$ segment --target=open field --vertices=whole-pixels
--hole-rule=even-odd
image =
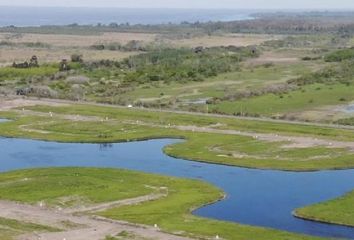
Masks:
[[[354,197],[354,192],[350,192],[342,197],[325,202],[302,208],[296,210],[294,214],[299,217],[306,219],[323,222],[344,225],[354,227],[354,211],[353,207]]]
[[[89,48],[93,45],[108,43],[115,43],[126,44],[130,41],[141,41],[147,44],[154,41],[156,34],[130,33],[105,33],[97,35],[76,35],[44,34],[22,34],[0,33],[0,41],[4,46],[1,47],[0,58],[0,65],[8,65],[14,62],[19,62],[28,61],[32,55],[36,55],[39,59],[40,63],[56,63],[64,59],[70,59],[71,55],[76,53],[81,54],[86,61],[97,61],[103,59],[120,60],[129,56],[136,54],[135,52],[128,52],[104,50],[97,51]]]
[[[157,39],[163,42],[179,47],[191,47],[202,46],[206,47],[225,46],[231,45],[238,46],[258,45],[266,41],[281,38],[281,36],[272,35],[250,34],[230,34],[207,36],[198,36],[198,35],[187,38],[169,40],[165,34],[135,33],[112,33],[108,32],[96,35],[73,35],[51,34],[23,34],[1,33],[0,36],[0,41],[10,41],[16,43],[33,43],[40,42],[48,44],[52,46],[61,47],[88,47],[95,44],[103,43],[118,42],[122,44],[125,44],[132,40],[141,41],[148,43],[155,41]]]
[[[71,49],[55,48],[47,49],[25,48],[2,48],[0,52],[0,66],[8,66],[15,62],[22,62],[27,61],[32,57],[30,56],[36,55],[39,59],[40,63],[59,63],[63,59],[69,59],[72,54],[78,53],[82,54],[84,58],[88,61],[97,61],[103,59],[121,60],[132,55],[138,54],[138,52],[125,52],[104,50],[102,51],[98,51],[86,49]]]
[[[154,40],[156,36],[155,34],[133,33],[106,33],[95,35],[72,35],[50,34],[20,34],[2,33],[0,36],[0,41],[10,41],[16,43],[27,43],[31,42],[34,43],[39,42],[48,44],[55,47],[88,47],[92,45],[107,42],[119,42],[124,44],[132,40],[150,42]]]
[[[232,34],[219,36],[207,36],[199,37],[197,36],[186,39],[169,40],[162,35],[145,33],[110,33],[109,32],[96,35],[79,35],[47,34],[26,34],[0,33],[0,43],[10,45],[5,47],[1,47],[0,58],[0,64],[5,65],[12,64],[13,61],[19,62],[28,60],[32,55],[36,55],[42,63],[49,63],[58,62],[62,59],[69,59],[72,54],[77,53],[82,54],[85,61],[96,61],[104,59],[119,60],[135,54],[134,52],[130,52],[103,50],[93,50],[89,48],[94,45],[105,44],[119,44],[124,45],[131,41],[137,41],[143,44],[150,44],[158,41],[163,45],[174,47],[186,47],[190,48],[198,46],[210,47],[219,46],[227,46],[231,45],[238,46],[258,45],[267,40],[275,39],[275,36],[261,35]]]
[[[128,99],[132,102],[139,100],[142,101],[155,101],[159,100],[164,101],[168,101],[174,99],[178,99],[182,101],[192,101],[198,99],[217,97],[221,98],[238,91],[253,89],[258,89],[278,83],[283,83],[290,79],[300,75],[305,72],[311,71],[311,66],[298,63],[298,64],[274,66],[270,67],[259,66],[254,68],[246,68],[241,71],[237,71],[228,73],[220,74],[218,76],[208,78],[201,82],[186,84],[173,83],[166,85],[161,85],[157,87],[147,87],[143,85],[136,88],[132,91],[122,95],[119,97]]]
[[[192,216],[190,210],[223,197],[222,193],[216,188],[204,183],[193,180],[187,180],[140,173],[124,170],[77,168],[59,168],[55,169],[24,170],[0,174],[0,183],[6,183],[0,186],[0,195],[2,199],[35,204],[41,203],[48,206],[37,211],[35,206],[19,205],[17,212],[23,211],[27,213],[26,220],[40,221],[35,215],[31,216],[31,209],[36,210],[36,214],[50,225],[63,226],[63,221],[57,223],[53,217],[57,216],[57,221],[66,215],[60,212],[50,212],[52,207],[61,207],[65,210],[65,206],[55,204],[64,199],[83,199],[86,204],[109,202],[115,199],[132,197],[136,195],[139,189],[143,191],[139,195],[159,190],[168,194],[164,197],[156,200],[134,205],[128,205],[105,210],[96,214],[113,219],[125,220],[134,223],[150,225],[156,224],[161,230],[198,239],[211,239],[218,235],[223,239],[243,239],[247,238],[258,239],[318,239],[313,237],[308,237],[274,230],[218,221]],[[66,224],[67,228],[73,225],[75,230],[68,231],[74,239],[85,239],[85,231],[90,232],[79,222],[87,218],[85,223],[89,224],[90,217],[70,217],[71,224]],[[161,238],[157,235],[150,235],[147,227],[144,237],[156,239],[188,239],[166,234],[166,238]],[[144,229],[126,225],[126,231],[132,231],[140,236]],[[53,233],[40,235],[47,239],[51,235],[55,240],[57,235],[63,237],[67,236],[63,233]],[[7,204],[6,212],[10,215],[16,214],[11,209],[11,204],[0,200],[0,204]],[[81,227],[82,238],[77,238],[74,233],[78,234]],[[98,232],[103,228],[104,222],[97,226]],[[116,230],[117,234],[123,235],[122,231]],[[39,190],[38,185],[44,187]],[[33,239],[30,234],[28,239]],[[160,233],[156,229],[155,234]],[[59,182],[61,187],[57,188]],[[76,202],[71,201],[70,205]]]
[[[189,47],[193,47],[202,46],[206,47],[227,46],[231,45],[236,46],[242,46],[259,45],[266,41],[282,38],[281,36],[272,35],[252,34],[226,34],[218,36],[219,35],[211,36],[193,37],[193,38],[174,40],[163,40],[168,43],[176,46]]]
[[[318,107],[332,105],[335,107],[346,102],[350,102],[354,100],[352,93],[354,89],[354,86],[347,86],[343,84],[332,85],[316,84],[305,86],[298,90],[282,94],[269,94],[257,97],[254,97],[235,102],[225,102],[215,105],[215,108],[222,112],[231,113],[243,112],[253,114],[259,114],[263,116],[273,116],[287,114],[299,114],[299,112],[315,109]]]

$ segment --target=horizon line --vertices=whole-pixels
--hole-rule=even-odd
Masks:
[[[33,8],[84,8],[93,9],[97,8],[104,9],[130,9],[128,10],[140,9],[145,10],[150,9],[148,10],[156,9],[167,10],[165,9],[172,10],[227,10],[231,11],[233,10],[264,11],[319,11],[331,11],[336,10],[334,11],[349,12],[354,12],[354,7],[352,8],[229,8],[225,7],[209,8],[202,8],[192,7],[188,8],[176,7],[121,7],[115,6],[111,7],[107,6],[41,6],[21,5],[0,5],[0,7],[4,7]]]

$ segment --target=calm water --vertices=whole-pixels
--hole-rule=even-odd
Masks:
[[[203,216],[254,225],[269,227],[296,232],[331,237],[339,237],[354,239],[354,228],[322,224],[302,220],[292,217],[291,212],[296,208],[337,197],[354,189],[354,170],[311,172],[313,173],[296,173],[277,171],[256,170],[225,166],[201,163],[172,158],[165,155],[161,149],[167,145],[181,141],[168,139],[105,145],[93,144],[78,144],[60,143],[18,139],[0,138],[0,171],[6,171],[25,168],[65,166],[106,167],[122,168],[173,176],[205,180],[223,189],[228,195],[227,199],[212,205],[196,210],[195,214]]]
[[[125,9],[113,8],[109,9],[105,8],[65,8],[61,7],[57,8],[39,7],[0,7],[0,26],[7,26],[11,25],[20,26],[60,25],[65,25],[74,23],[83,24],[98,24],[96,23],[108,24],[113,22],[117,23],[146,24],[180,23],[184,21],[192,22],[223,21],[240,20],[251,19],[250,15],[253,11],[239,10],[211,10],[171,9]]]

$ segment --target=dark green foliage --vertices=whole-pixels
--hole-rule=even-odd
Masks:
[[[144,42],[135,40],[132,40],[130,41],[124,45],[121,44],[116,42],[107,43],[103,44],[97,44],[90,46],[91,49],[96,50],[101,50],[120,51],[145,51],[149,50],[149,46],[147,46]]]
[[[354,59],[350,60],[344,61],[336,65],[327,67],[324,69],[314,73],[308,74],[296,79],[289,80],[288,83],[291,84],[295,84],[300,86],[309,84],[320,83],[330,84],[339,83],[348,84],[352,84],[354,80]]]
[[[325,57],[325,61],[328,62],[341,62],[349,59],[354,60],[354,48],[349,48],[351,49],[344,49],[336,51],[326,55]]]
[[[149,53],[131,57],[124,60],[121,64],[128,70],[123,79],[127,82],[137,81],[141,83],[156,81],[170,82],[175,81],[179,82],[196,81],[200,81],[205,78],[215,76],[221,73],[237,70],[239,66],[238,64],[243,58],[248,57],[257,56],[258,54],[255,50],[248,48],[214,48],[206,49],[201,52],[197,53],[193,50],[189,49],[166,49],[162,51],[154,51]]]
[[[354,126],[354,118],[347,118],[345,119],[341,119],[335,122],[335,124],[346,125]]]

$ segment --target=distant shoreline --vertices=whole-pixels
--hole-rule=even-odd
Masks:
[[[36,27],[49,25],[56,26],[61,26],[76,23],[80,25],[87,25],[108,24],[112,23],[123,24],[128,23],[133,25],[138,24],[148,25],[169,24],[167,23],[179,24],[183,22],[198,22],[221,21],[229,21],[246,20],[255,19],[251,15],[258,12],[255,10],[243,10],[221,9],[151,9],[111,8],[85,8],[77,7],[73,8],[61,7],[18,7],[0,6],[0,14],[2,17],[0,20],[0,27],[10,26],[23,27]]]

